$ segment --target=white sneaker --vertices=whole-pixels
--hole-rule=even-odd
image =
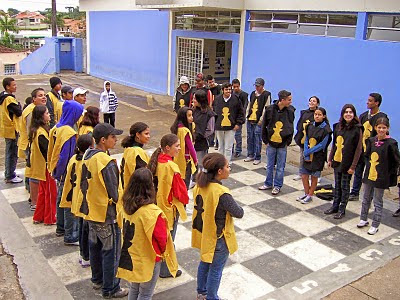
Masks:
[[[368,231],[367,233],[370,235],[373,235],[377,233],[379,229],[375,227],[371,226]]]
[[[302,179],[303,178],[299,175],[298,175],[292,179],[295,181],[298,181]]]
[[[80,263],[82,268],[86,268],[90,266],[90,261],[82,259],[81,258]]]
[[[307,194],[305,194],[296,198],[296,201],[300,201],[306,198],[307,196]]]
[[[307,195],[305,198],[300,201],[302,204],[307,204],[313,201],[313,200],[312,196]]]
[[[189,185],[189,189],[192,189],[196,184],[196,182],[191,181]]]
[[[357,225],[358,228],[361,228],[366,226],[370,224],[369,223],[368,221],[360,220],[360,221]]]
[[[253,165],[257,165],[261,163],[261,160],[254,160],[253,163]]]
[[[24,180],[23,179],[17,176],[16,176],[12,179],[6,180],[6,183],[10,183],[14,184],[16,183],[20,183]]]
[[[246,162],[249,162],[254,161],[255,158],[253,157],[247,157],[243,160]]]
[[[318,185],[321,181],[321,177],[319,177],[317,181]]]

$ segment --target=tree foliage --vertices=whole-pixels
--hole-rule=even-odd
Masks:
[[[10,18],[6,13],[0,15],[0,31],[3,37],[6,34],[4,33],[13,32],[18,33],[17,20],[15,19]]]

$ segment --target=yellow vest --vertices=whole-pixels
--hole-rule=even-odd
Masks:
[[[13,120],[10,119],[9,112],[7,108],[9,104],[13,103],[18,104],[17,100],[12,96],[9,96],[5,98],[3,102],[0,106],[0,137],[8,138],[10,139],[14,139],[16,138],[15,131],[19,132],[19,130],[18,117],[16,117],[14,113],[13,118]]]
[[[193,138],[191,133],[189,129],[185,127],[179,127],[178,130],[177,135],[180,141],[180,145],[181,149],[178,154],[174,159],[174,162],[178,165],[180,172],[182,178],[185,178],[186,174],[186,170],[188,162],[185,157],[185,136],[189,133],[190,138],[193,143]],[[196,167],[194,163],[192,158],[190,156],[191,167],[191,171],[193,175],[196,171]]]
[[[83,194],[79,193],[80,189],[80,185],[82,170],[82,166],[83,160],[77,160],[77,156],[76,154],[70,158],[67,168],[67,171],[60,204],[60,207],[65,208],[71,208],[71,212],[76,216],[81,217],[85,216],[79,212],[80,207],[82,202],[82,195]]]
[[[50,92],[47,94],[49,97],[49,98],[53,105],[54,111],[54,119],[55,123],[58,123],[59,119],[60,120],[62,113],[63,102],[58,99],[52,92]]]
[[[208,263],[212,263],[216,245],[218,238],[224,237],[230,254],[232,254],[237,251],[238,247],[234,228],[233,217],[227,212],[226,216],[225,227],[220,237],[217,237],[217,227],[215,221],[215,215],[220,196],[226,193],[230,194],[229,189],[218,183],[210,183],[206,187],[200,188],[196,185],[193,190],[194,206],[192,221],[193,222],[192,231],[192,247],[200,249],[201,261]],[[202,204],[196,200],[199,195],[203,199]],[[199,210],[201,215],[198,217]]]
[[[49,172],[52,173],[56,167],[62,147],[66,141],[68,141],[71,137],[76,136],[76,131],[68,125],[65,125],[58,128],[55,126],[50,130],[49,137],[49,145],[47,159]]]
[[[136,169],[136,160],[138,155],[142,160],[148,164],[150,159],[148,155],[145,150],[138,146],[133,146],[135,147],[129,147],[124,149],[124,151],[120,169],[121,171],[122,186],[125,190],[128,185],[130,179],[132,175]]]
[[[32,112],[35,107],[36,106],[32,103],[31,103],[24,109],[22,115],[19,119],[18,122],[19,120],[20,135],[18,141],[18,157],[21,158],[26,158],[24,150],[26,150],[28,146],[29,143],[28,138],[29,134],[27,128],[27,118]]]
[[[42,135],[48,139],[49,139],[49,135],[47,131],[43,127],[39,127],[34,138],[33,142],[28,145],[30,149],[30,161],[31,167],[27,167],[25,170],[25,177],[36,179],[42,181],[46,181],[46,158],[42,154],[39,147],[39,136]]]
[[[169,203],[168,199],[172,186],[173,178],[175,173],[180,173],[179,167],[172,161],[167,161],[169,162],[163,163],[158,162],[156,173],[158,180],[158,187],[156,196],[157,204],[162,210],[166,216],[168,223],[169,230],[173,230],[173,225],[176,214],[177,209],[180,215],[180,216],[184,221],[188,218],[183,204],[177,199],[173,196],[172,204]]]
[[[98,152],[87,160],[83,160],[80,189],[82,194],[82,203],[79,211],[85,215],[83,219],[96,222],[104,222],[106,218],[107,209],[109,205],[114,205],[112,199],[108,197],[108,193],[101,173],[110,161],[115,160],[106,153],[104,152]],[[119,196],[122,197],[122,189],[120,181],[119,184]],[[117,207],[117,212],[119,209],[119,204]]]
[[[80,136],[86,134],[93,133],[93,129],[95,129],[91,126],[85,125],[81,125],[81,127],[79,127],[78,132],[78,136]]]
[[[155,260],[157,255],[153,247],[152,238],[155,226],[160,213],[165,220],[166,218],[162,210],[152,203],[139,208],[133,215],[129,215],[122,209],[118,214],[118,223],[122,231],[122,247],[117,276],[130,282],[140,283],[150,281],[153,275]],[[171,235],[166,227],[168,237],[166,251],[160,256],[165,260],[170,273],[175,277],[178,268],[178,264]]]

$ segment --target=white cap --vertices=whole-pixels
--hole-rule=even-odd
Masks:
[[[189,81],[188,77],[184,76],[181,76],[180,78],[179,85],[186,84],[190,84]]]
[[[85,89],[81,88],[77,87],[79,88],[75,88],[73,92],[73,98],[75,98],[75,96],[80,95],[86,94],[89,92]]]

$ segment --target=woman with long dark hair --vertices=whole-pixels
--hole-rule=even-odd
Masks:
[[[82,121],[79,125],[78,133],[79,137],[80,135],[92,133],[95,126],[100,123],[99,118],[100,111],[99,108],[92,106],[88,106],[84,115]]]

